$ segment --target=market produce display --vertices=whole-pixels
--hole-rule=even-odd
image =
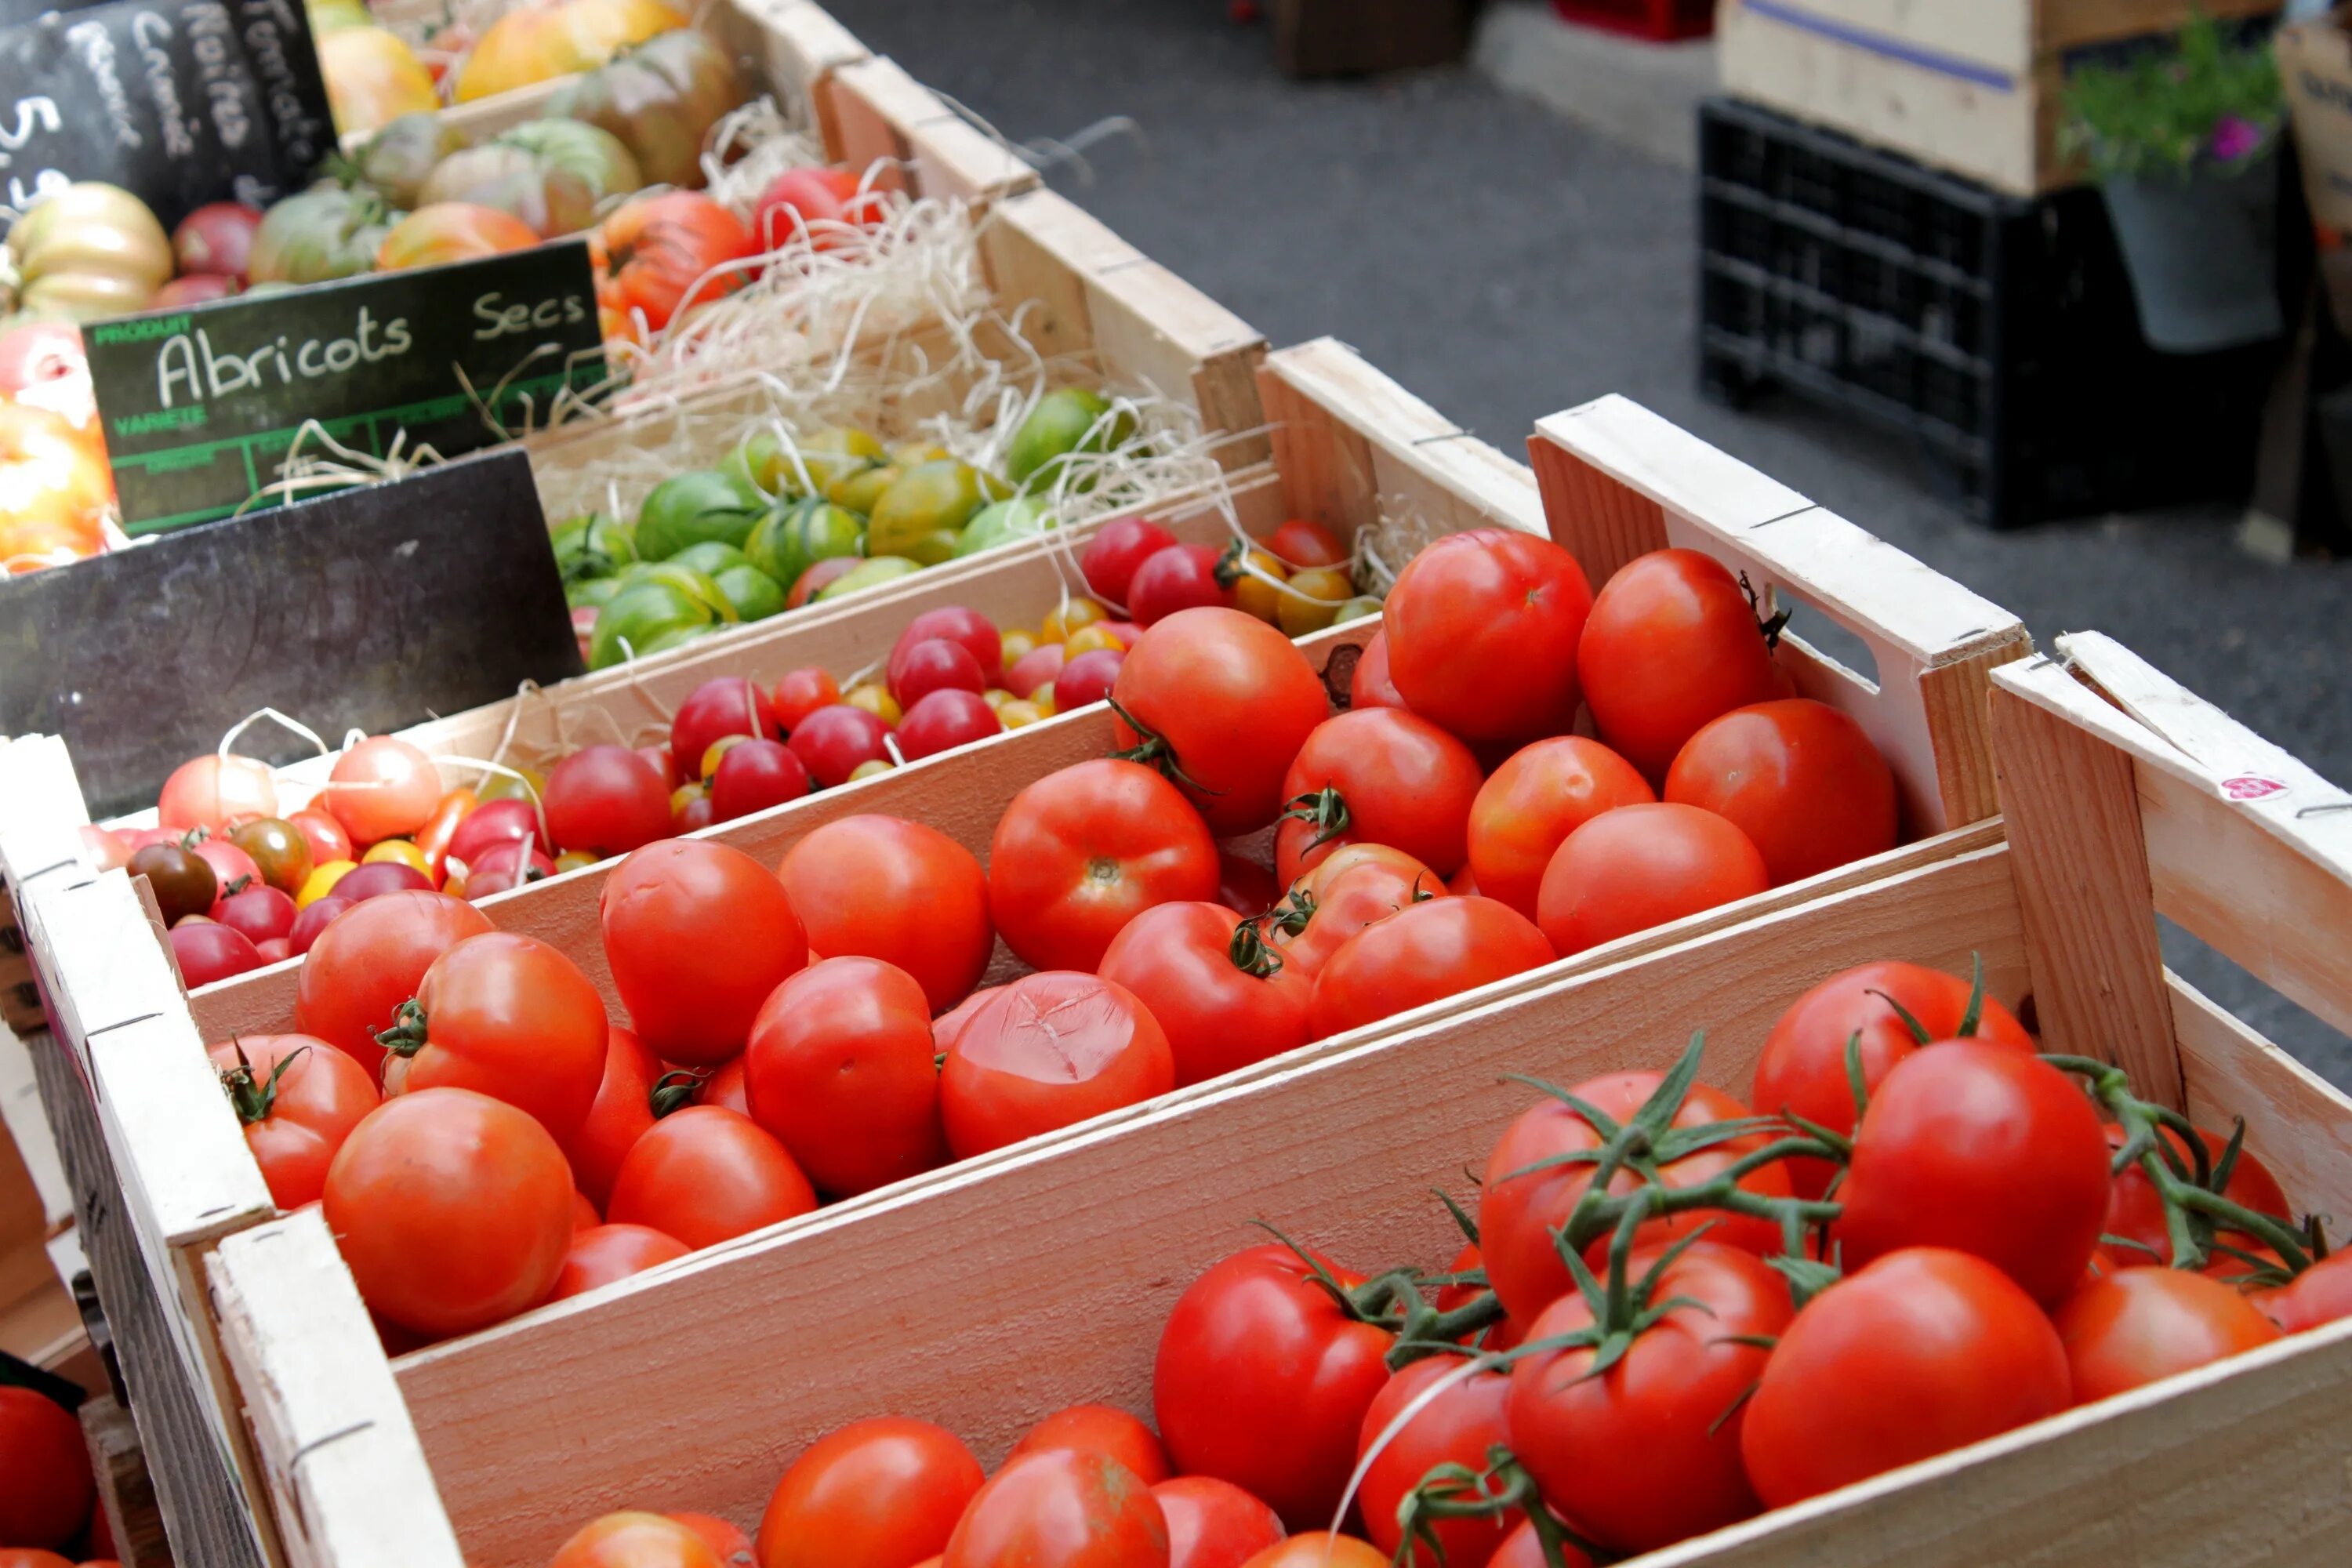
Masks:
[[[880,1415],[821,1437],[784,1468],[751,1542],[757,1568],[1160,1564],[1192,1568],[1315,1562],[1581,1566],[1634,1556],[2351,1315],[2351,1277],[2235,1128],[2202,1128],[2136,1095],[2121,1068],[2040,1054],[2011,1012],[1965,980],[1906,963],[1877,963],[1830,976],[1787,1008],[1763,1049],[1753,1108],[1699,1079],[1700,1039],[1670,1071],[1623,1071],[1539,1093],[1487,1150],[1475,1205],[1453,1208],[1467,1242],[1456,1258],[1361,1271],[1284,1236],[1231,1255],[1190,1283],[1160,1327],[1150,1417],[1088,1405],[1047,1416],[989,1478],[956,1436],[920,1421]],[[620,1563],[603,1543],[627,1537],[635,1568],[700,1565],[699,1542],[658,1515],[619,1513],[586,1524],[554,1557],[556,1565]]]
[[[0,1568],[117,1568],[114,1544],[103,1509],[99,1509],[89,1449],[78,1417],[46,1395],[27,1387],[0,1384],[0,1452],[8,1461],[0,1468]]]
[[[337,130],[346,136],[376,130],[404,114],[432,112],[448,102],[469,102],[563,78],[594,74],[663,34],[691,30],[688,15],[660,0],[538,0],[497,9],[484,21],[481,7],[449,7],[427,24],[380,24],[360,0],[311,0],[307,7]]]

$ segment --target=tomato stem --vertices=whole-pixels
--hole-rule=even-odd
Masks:
[[[1278,973],[1284,966],[1284,960],[1263,938],[1259,918],[1239,921],[1228,946],[1228,957],[1238,970],[1257,978],[1267,979]]]
[[[264,1121],[271,1113],[285,1074],[312,1048],[307,1045],[287,1055],[275,1065],[266,1081],[257,1082],[240,1042],[235,1047],[238,1065],[219,1070],[218,1078],[243,1126]]]
[[[654,1118],[658,1121],[691,1104],[708,1079],[708,1074],[688,1069],[674,1069],[661,1075],[653,1084],[648,1097],[649,1108]]]
[[[1112,752],[1109,757],[1156,768],[1166,778],[1201,795],[1212,796],[1223,793],[1202,784],[1184,771],[1171,745],[1160,735],[1141,724],[1113,697],[1105,698],[1117,718],[1139,736],[1137,746]]]
[[[392,1026],[374,1035],[375,1041],[391,1054],[404,1058],[412,1058],[428,1043],[428,1028],[426,1016],[419,1001],[413,998],[402,1003],[395,1010]]]
[[[1351,816],[1344,798],[1336,786],[1327,786],[1318,792],[1300,795],[1288,801],[1276,821],[1294,819],[1307,822],[1317,828],[1316,836],[1303,847],[1302,854],[1311,851],[1344,834],[1350,825]]]

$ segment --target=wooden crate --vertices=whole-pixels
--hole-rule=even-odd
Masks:
[[[1733,94],[2026,197],[2078,182],[2082,172],[2057,155],[2055,142],[2066,64],[2084,50],[2180,26],[2193,13],[2192,0],[1721,0],[1716,23],[1721,82]],[[2225,18],[2276,13],[2280,0],[2204,0],[2203,11]]]
[[[1893,956],[1960,971],[1979,956],[1995,994],[2050,1009],[2078,992],[2127,999],[2145,1031],[2104,1037],[2178,1068],[2179,1103],[2202,1122],[2246,1117],[2250,1139],[2303,1206],[2342,1215],[2352,1201],[2352,1104],[2164,970],[2151,941],[2161,911],[2336,1020],[2352,1019],[2352,802],[2103,637],[1994,675],[1993,726],[2015,838],[1430,1024],[1388,1040],[1040,1145],[859,1218],[762,1236],[394,1364],[393,1372],[471,1560],[488,1568],[535,1563],[585,1518],[617,1506],[706,1509],[751,1526],[782,1465],[812,1438],[845,1421],[887,1412],[942,1421],[993,1462],[1037,1415],[1090,1398],[1147,1411],[1156,1331],[1173,1299],[1207,1263],[1249,1243],[1261,1216],[1348,1259],[1438,1266],[1459,1241],[1426,1188],[1452,1184],[1528,1097],[1496,1073],[1532,1069],[1558,1080],[1674,1059],[1692,1028],[1708,1030],[1707,1080],[1743,1089],[1769,1024],[1800,991],[1843,966]],[[1977,1565],[2307,1563],[2334,1561],[2352,1510],[2341,1479],[2352,1420],[2352,1323],[2343,1323],[2049,1420],[1638,1560],[1643,1568],[1973,1568]],[[331,1246],[316,1216],[301,1215],[225,1243],[212,1268],[240,1302],[326,1282]],[[231,1313],[234,1352],[293,1388],[328,1369],[279,1362],[266,1313]],[[726,1323],[726,1387],[710,1388],[706,1344],[680,1325]],[[2113,935],[2083,936],[2075,899]],[[975,1315],[975,1300],[1019,1305]]]

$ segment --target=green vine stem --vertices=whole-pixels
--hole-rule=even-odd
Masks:
[[[1202,784],[1184,771],[1171,745],[1160,735],[1138,721],[1114,697],[1106,699],[1117,718],[1139,737],[1137,746],[1111,752],[1111,759],[1127,761],[1155,768],[1167,778],[1201,795],[1213,796],[1223,793]]]
[[[1276,822],[1295,819],[1306,822],[1316,828],[1316,835],[1302,849],[1302,855],[1344,835],[1351,824],[1351,817],[1345,800],[1337,787],[1326,785],[1321,791],[1298,795],[1286,802]]]
[[[416,999],[412,998],[400,1004],[394,1012],[392,1026],[374,1035],[375,1041],[392,1054],[404,1058],[415,1056],[429,1041],[428,1022],[424,1009]]]
[[[237,1066],[220,1069],[218,1079],[242,1125],[252,1125],[266,1121],[272,1111],[283,1078],[312,1047],[306,1046],[290,1052],[276,1064],[266,1080],[257,1080],[240,1043],[236,1046]]]

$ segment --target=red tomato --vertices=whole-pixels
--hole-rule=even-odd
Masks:
[[[959,1438],[939,1426],[915,1420],[887,1417],[858,1422],[831,1433],[805,1449],[782,1474],[765,1509],[756,1545],[760,1568],[904,1568],[944,1549],[961,1517],[983,1483],[985,1472]]]
[[[432,890],[429,879],[415,868],[396,861],[387,860],[361,864],[334,884],[335,892],[354,901],[362,901],[393,892],[413,890]]]
[[[902,642],[888,660],[887,683],[891,694],[903,709],[911,709],[920,699],[937,690],[958,690],[977,696],[988,688],[994,668],[982,666],[964,644],[936,637],[910,645]]]
[[[697,1250],[813,1211],[818,1205],[807,1178],[780,1142],[747,1118],[715,1106],[691,1106],[658,1121],[633,1147],[616,1176],[606,1218],[614,1223],[642,1225],[675,1237]]]
[[[819,709],[840,702],[841,691],[832,674],[818,667],[805,667],[788,671],[778,682],[772,698],[772,708],[780,725],[787,732],[796,730],[806,718]]]
[[[886,738],[890,727],[868,710],[836,702],[811,711],[793,731],[789,743],[820,787],[832,788],[845,784],[856,768],[867,761],[889,761]]]
[[[548,833],[557,849],[585,851],[603,857],[627,853],[667,835],[670,830],[669,784],[656,767],[631,749],[612,742],[587,746],[559,763],[549,775],[543,797]]]
[[[1048,643],[1037,647],[1016,660],[1004,675],[1004,686],[1022,699],[1031,698],[1039,689],[1054,687],[1069,661],[1066,647],[1061,643]]]
[[[1145,560],[1177,542],[1172,534],[1157,523],[1139,517],[1124,517],[1110,521],[1091,540],[1081,554],[1078,565],[1092,593],[1099,600],[1113,605],[1125,605],[1135,574]]]
[[[1969,983],[1935,970],[1906,963],[1888,962],[1860,965],[1832,976],[1800,996],[1775,1024],[1758,1062],[1753,1100],[1762,1113],[1791,1112],[1841,1135],[1852,1133],[1856,1118],[1846,1070],[1847,1042],[1856,1037],[1865,1089],[1874,1091],[1894,1065],[1921,1045],[1893,1004],[1910,1013],[1933,1042],[1958,1037],[1966,1017],[1972,988]],[[1988,995],[1982,1004],[1974,1035],[1994,1044],[2031,1053],[2034,1043],[2006,1007]],[[1817,1198],[1825,1191],[1836,1167],[1821,1160],[1791,1160],[1789,1164],[1792,1186],[1800,1197]]]
[[[665,1516],[673,1521],[685,1526],[702,1538],[728,1568],[757,1568],[750,1537],[730,1522],[711,1515],[693,1512],[673,1511]]]
[[[1628,1262],[1627,1279],[1646,1285],[1653,1301],[1684,1301],[1636,1333],[1620,1359],[1601,1372],[1591,1347],[1538,1353],[1517,1363],[1510,1375],[1509,1439],[1551,1507],[1576,1520],[1580,1532],[1601,1546],[1633,1556],[1730,1523],[1759,1511],[1740,1456],[1741,1404],[1768,1363],[1769,1349],[1741,1338],[1772,1339],[1785,1331],[1794,1313],[1787,1281],[1751,1252],[1701,1239],[1660,1268],[1663,1252],[1639,1248]],[[1554,1301],[1529,1328],[1531,1344],[1591,1328],[1597,1321],[1595,1305],[1573,1290]]]
[[[265,961],[250,938],[232,927],[206,920],[199,921],[193,914],[168,932],[169,944],[186,987],[192,991],[262,967]]]
[[[43,1549],[32,1548],[0,1548],[0,1568],[76,1568],[71,1560]]]
[[[2279,1338],[2282,1331],[2235,1289],[2211,1279],[2169,1268],[2126,1268],[2087,1285],[2066,1300],[2055,1315],[2055,1325],[2067,1352],[2074,1405],[2090,1403],[2260,1347]]]
[[[716,677],[700,684],[679,706],[671,725],[669,742],[671,755],[699,770],[701,759],[718,741],[731,734],[781,742],[785,732],[768,697],[750,679],[740,677]]]
[[[1008,1456],[1007,1463],[1032,1454],[1059,1451],[1092,1451],[1107,1455],[1148,1486],[1156,1487],[1170,1478],[1170,1465],[1158,1439],[1146,1424],[1127,1411],[1102,1405],[1079,1405],[1051,1414],[1026,1433]]]
[[[1354,1465],[1364,1414],[1389,1379],[1384,1359],[1392,1342],[1385,1329],[1349,1319],[1289,1247],[1265,1244],[1231,1256],[1203,1273],[1181,1298],[1162,1328],[1154,1373],[1154,1410],[1163,1444],[1179,1474],[1209,1476],[1236,1485],[1270,1505],[1293,1529],[1330,1521]],[[1344,1289],[1359,1288],[1363,1277],[1322,1261]]]
[[[583,1527],[560,1547],[549,1568],[724,1568],[723,1560],[703,1537],[688,1526],[656,1513],[624,1511],[604,1515]]]
[[[89,1452],[79,1421],[59,1405],[31,1389],[0,1384],[0,1450],[9,1461],[0,1468],[0,1539],[31,1547],[40,1543],[61,1546],[78,1534],[90,1513],[95,1493]]]
[[[423,1089],[388,1101],[352,1130],[331,1165],[323,1194],[323,1213],[370,1310],[398,1327],[436,1338],[467,1332],[509,1318],[546,1299],[571,1243],[575,1191],[560,1147],[534,1118],[502,1101],[461,1088]]]
[[[1185,1477],[1160,1483],[1151,1489],[1168,1527],[1171,1568],[1235,1568],[1286,1539],[1281,1521],[1265,1504],[1240,1488],[1211,1477]]]
[[[1438,1466],[1463,1466],[1475,1474],[1487,1468],[1489,1450],[1508,1441],[1504,1408],[1513,1382],[1507,1373],[1481,1370],[1463,1378],[1461,1363],[1444,1357],[1412,1363],[1391,1376],[1366,1411],[1357,1444],[1362,1473],[1357,1499],[1367,1536],[1375,1546],[1394,1557],[1406,1541],[1398,1516],[1405,1499]],[[1438,1554],[1433,1558],[1423,1539],[1403,1559],[1408,1564],[1484,1563],[1500,1545],[1517,1517],[1464,1518],[1432,1521]],[[1398,1426],[1407,1408],[1443,1380],[1451,1383]]]
[[[804,570],[787,593],[786,609],[801,608],[826,587],[859,564],[860,557],[838,556],[818,560]]]
[[[1487,1563],[1485,1568],[1551,1568],[1551,1560],[1547,1557],[1541,1539],[1533,1521],[1523,1521]],[[1561,1568],[1593,1568],[1591,1559],[1574,1546],[1564,1542],[1561,1547]]]
[[[213,868],[217,881],[219,897],[229,896],[263,882],[258,868],[251,857],[226,838],[207,837],[192,846],[193,852]]]
[[[597,1226],[575,1234],[548,1300],[562,1300],[687,1256],[690,1249],[678,1240],[644,1226],[615,1224]]]
[[[942,1568],[1167,1568],[1168,1539],[1165,1521],[1147,1485],[1105,1453],[1054,1450],[1011,1461],[975,1495],[942,1553]]]
[[[831,956],[861,956],[883,960],[911,974],[922,987],[932,1012],[950,1007],[976,985],[994,948],[986,875],[969,849],[933,827],[883,815],[858,815],[823,826],[801,839],[785,856],[777,873],[804,926],[811,950]]]
[[[1370,641],[1364,645],[1350,677],[1349,707],[1352,710],[1374,707],[1402,708],[1406,705],[1390,676],[1385,633],[1375,632]]]
[[[2289,1333],[2306,1331],[2352,1315],[2352,1252],[2338,1252],[2314,1264],[2284,1286],[2257,1290],[2250,1298],[2261,1311]]]
[[[2102,1245],[2100,1254],[2116,1268],[2169,1266],[2173,1256],[2164,1202],[2144,1169],[2137,1163],[2113,1176],[2108,1208],[2101,1233],[2135,1245]],[[2248,1209],[2280,1219],[2290,1229],[2294,1228],[2292,1206],[2275,1176],[2256,1156],[2241,1148],[2223,1194]],[[2194,1183],[2196,1167],[2183,1139],[2169,1128],[2161,1128],[2162,1138],[2182,1179]],[[2216,1167],[2228,1143],[2227,1137],[2200,1128],[2197,1134],[2206,1148],[2210,1163]],[[2120,1152],[2127,1138],[2119,1124],[2105,1126],[2109,1149]],[[2252,1250],[2252,1238],[2225,1231],[2220,1238],[2246,1250]],[[2220,1258],[2242,1268],[2236,1259]]]
[[[1122,651],[1110,649],[1091,649],[1066,658],[1055,677],[1052,689],[1055,713],[1066,713],[1108,698],[1113,693],[1126,658]]]
[[[887,214],[887,199],[880,190],[862,190],[859,174],[845,168],[818,167],[788,169],[769,184],[756,202],[751,232],[761,249],[775,250],[804,233],[811,247],[821,252],[847,244],[851,227],[877,226]]]
[[[1238,610],[1215,607],[1179,612],[1154,624],[1137,642],[1119,668],[1110,695],[1117,707],[1116,742],[1121,749],[1143,748],[1137,759],[1159,767],[1175,781],[1220,837],[1246,834],[1273,823],[1286,798],[1285,778],[1308,738],[1328,715],[1329,704],[1321,679],[1296,645],[1274,627]]]
[[[536,811],[528,801],[502,797],[481,803],[464,816],[448,838],[446,856],[471,866],[486,852],[502,842],[529,841],[543,852],[551,850]]]
[[[1314,868],[1290,900],[1292,910],[1304,912],[1307,923],[1294,937],[1285,926],[1277,926],[1276,948],[1286,963],[1311,981],[1337,952],[1362,931],[1417,903],[1450,895],[1443,881],[1417,861],[1380,847],[1349,846]],[[1352,858],[1342,868],[1341,858],[1354,856],[1359,849],[1381,848],[1381,859]],[[1332,867],[1341,867],[1337,876],[1327,872]]]
[[[430,819],[444,793],[432,758],[414,744],[387,735],[366,738],[342,753],[334,764],[330,782],[318,799],[351,836],[352,842],[362,848],[389,837],[411,836]]]
[[[648,328],[660,331],[680,311],[726,296],[742,285],[754,269],[729,265],[756,254],[752,233],[727,206],[699,192],[671,190],[630,197],[604,220],[599,232],[608,257],[609,275],[622,310],[642,310]]]
[[[1136,915],[1158,903],[1211,900],[1219,880],[1217,848],[1208,826],[1175,787],[1153,771],[1133,763],[1107,758],[1073,764],[1028,785],[1009,804],[993,834],[988,871],[992,917],[1014,954],[1038,969],[1094,970],[1118,932]]]
[[[1154,1098],[1174,1087],[1173,1058],[1165,1034],[1148,1010],[1125,988],[1090,974],[1049,971],[1025,976],[1002,988],[967,1019],[947,1049],[939,1089],[949,1149],[961,1160]]]
[[[385,1053],[374,1036],[394,1024],[395,1008],[415,995],[427,971],[443,953],[459,942],[492,930],[488,919],[466,902],[436,892],[408,890],[384,894],[354,905],[333,920],[310,947],[299,973],[296,1015],[297,1028],[349,1053],[375,1079],[380,1074]]]
[[[1949,1247],[1982,1258],[2000,1268],[2037,1300],[2053,1307],[2075,1288],[2097,1245],[2109,1198],[2109,1149],[2095,1110],[2074,1079],[2030,1054],[1980,1041],[1954,1041],[1913,1053],[1894,1065],[1873,1095],[1855,1134],[1853,1155],[1838,1196],[1845,1210],[1833,1229],[1847,1268],[1859,1268],[1900,1248]]]
[[[1166,1033],[1178,1086],[1202,1082],[1306,1044],[1313,981],[1306,969],[1294,967],[1280,954],[1258,951],[1246,965],[1233,947],[1242,917],[1219,903],[1188,902],[1158,906],[1139,915],[1114,939],[1098,969],[1099,975],[1132,992]]]
[[[1424,718],[1399,710],[1375,708],[1341,713],[1318,725],[1303,742],[1283,782],[1282,795],[1302,816],[1284,821],[1277,835],[1276,877],[1287,885],[1328,849],[1309,847],[1328,833],[1327,844],[1353,841],[1384,844],[1416,858],[1442,878],[1451,876],[1467,858],[1467,820],[1482,783],[1481,770],[1467,747]]]
[[[440,1087],[472,1089],[518,1107],[535,1117],[561,1144],[578,1132],[598,1094],[607,1058],[607,1024],[601,996],[581,970],[554,947],[514,932],[492,931],[461,941],[438,958],[424,976],[415,998],[396,1010],[393,1026],[379,1037],[389,1051],[382,1074],[387,1097]]]
[[[1707,723],[1683,747],[1666,775],[1664,798],[1713,811],[1742,828],[1761,854],[1774,886],[1795,881],[1894,847],[1897,838],[1897,805],[1894,773],[1857,722],[1838,710],[1806,699],[1790,699],[1736,710]]]
[[[1399,575],[1385,603],[1382,620],[1391,679],[1412,710],[1465,741],[1528,740],[1568,731],[1578,709],[1577,647],[1594,598],[1581,568],[1568,552],[1549,539],[1511,531],[1486,528],[1442,537],[1415,555]]]
[[[320,937],[337,916],[359,901],[336,894],[329,894],[314,900],[309,907],[299,909],[288,938],[289,956],[307,954]]]
[[[285,820],[302,836],[310,852],[313,865],[323,865],[339,860],[356,860],[358,852],[349,835],[336,819],[322,810],[304,809],[291,814]]]
[[[604,1223],[595,1205],[575,1188],[572,1196],[572,1234],[575,1238],[586,1231],[596,1228]]]
[[[556,864],[527,839],[509,839],[490,845],[469,868],[459,889],[469,902],[479,902],[493,895],[554,876]],[[346,881],[373,868],[364,866],[346,878]],[[396,867],[388,868],[404,871],[409,868]],[[343,884],[336,884],[339,893]]]
[[[2064,1346],[2043,1312],[2000,1270],[1974,1256],[1924,1247],[1890,1254],[1819,1295],[1797,1314],[1767,1363],[1756,1393],[1742,1412],[1741,1445],[1748,1477],[1765,1506],[1775,1509],[2012,1429],[2067,1408],[2071,1386]]]
[[[1293,571],[1344,564],[1349,558],[1348,551],[1330,530],[1318,522],[1292,518],[1282,524],[1262,542],[1262,547]]]
[[[1661,778],[1686,741],[1718,716],[1772,698],[1773,657],[1746,594],[1731,573],[1711,557],[1692,549],[1664,549],[1642,555],[1617,570],[1598,594],[1575,657],[1584,695],[1602,739],[1653,779]]]
[[[1537,918],[1540,885],[1550,860],[1569,834],[1601,813],[1623,805],[1655,802],[1656,795],[1633,765],[1598,742],[1577,736],[1559,736],[1536,742],[1512,755],[1484,783],[1475,799],[1468,820],[1467,859],[1480,890],[1531,920]]]
[[[1567,836],[1546,868],[1538,896],[1538,924],[1562,957],[1768,890],[1770,878],[1762,858],[1742,831],[1721,816],[1687,805],[1661,803],[1625,805],[1594,817]]]
[[[1148,629],[1163,618],[1188,608],[1232,605],[1232,591],[1221,584],[1216,574],[1221,552],[1210,545],[1179,543],[1168,545],[1143,560],[1130,578],[1125,606],[1133,624]]]
[[[275,816],[278,807],[273,773],[267,763],[240,755],[207,753],[181,763],[164,782],[158,802],[157,826],[181,834],[195,827],[216,833],[245,818]]]
[[[196,207],[173,229],[173,241],[177,270],[183,274],[218,276],[243,281],[247,273],[247,263],[255,230],[260,226],[263,215],[251,205],[231,202],[214,202]]]
[[[655,1122],[650,1096],[664,1072],[662,1062],[628,1029],[610,1025],[601,1083],[585,1119],[565,1146],[580,1189],[598,1205],[607,1202],[621,1163],[633,1144]]]
[[[268,884],[257,884],[225,898],[215,905],[211,917],[225,926],[238,931],[257,944],[276,938],[289,937],[299,911],[290,897]]]
[[[694,1095],[693,1103],[719,1106],[749,1118],[750,1113],[745,1064],[742,1057],[737,1057],[711,1070]]]
[[[1484,897],[1448,897],[1422,901],[1367,926],[1331,953],[1316,973],[1309,1023],[1311,1037],[1323,1039],[1553,962],[1553,953],[1541,931],[1505,905]]]
[[[900,753],[909,763],[1001,733],[1003,727],[996,713],[975,690],[940,689],[919,699],[902,719],[897,731]]]
[[[930,639],[944,639],[959,645],[971,653],[976,664],[992,677],[1003,667],[1001,634],[992,621],[977,611],[961,606],[945,606],[923,612],[908,623],[894,646],[892,661],[895,666],[898,654]]]
[[[1335,1535],[1321,1530],[1297,1535],[1248,1559],[1242,1568],[1390,1568],[1389,1555],[1354,1537]]]
[[[710,780],[709,797],[716,821],[730,821],[802,798],[811,793],[811,781],[804,764],[783,742],[755,739],[732,745],[724,752]]]
[[[278,1208],[289,1212],[319,1199],[332,1159],[353,1129],[382,1101],[376,1085],[352,1058],[312,1037],[299,1034],[240,1037],[211,1047],[208,1053],[243,1126],[245,1138]]]
[[[1254,917],[1270,910],[1283,894],[1270,869],[1255,861],[1244,858],[1229,850],[1220,849],[1220,884],[1215,901],[1245,917]]]
[[[1604,1138],[1578,1110],[1549,1097],[1524,1112],[1506,1130],[1489,1155],[1478,1213],[1481,1247],[1489,1281],[1514,1321],[1531,1325],[1544,1309],[1572,1289],[1573,1281],[1552,1240],[1554,1231],[1566,1225],[1591,1183],[1591,1166],[1571,1163],[1531,1169],[1563,1154],[1601,1148]],[[1779,1226],[1759,1218],[1703,1209],[1651,1220],[1637,1233],[1641,1245],[1667,1241],[1706,1226],[1709,1240],[1769,1257],[1781,1249]],[[1604,1075],[1571,1088],[1570,1094],[1621,1124],[1632,1118],[1660,1087],[1664,1074],[1638,1070]],[[1702,1185],[1716,1179],[1738,1158],[1770,1141],[1761,1131],[1717,1143],[1659,1165],[1656,1175],[1669,1189]],[[1669,1125],[1687,1130],[1748,1117],[1748,1107],[1705,1084],[1694,1085]],[[1777,1162],[1748,1173],[1738,1184],[1769,1198],[1788,1195],[1787,1175]],[[1639,1182],[1631,1173],[1621,1171],[1607,1189],[1615,1194],[1632,1191]]]
[[[614,985],[644,1044],[665,1060],[693,1066],[714,1065],[740,1053],[757,1013],[773,988],[805,964],[809,944],[782,884],[758,861],[732,847],[707,840],[677,838],[647,845],[615,868],[605,881],[601,899],[601,930]]]
[[[947,1162],[929,1007],[921,986],[903,970],[870,957],[825,958],[779,984],[754,1021],[743,1059],[751,1116],[783,1145],[818,1189],[833,1195],[851,1196],[934,1168]]]

